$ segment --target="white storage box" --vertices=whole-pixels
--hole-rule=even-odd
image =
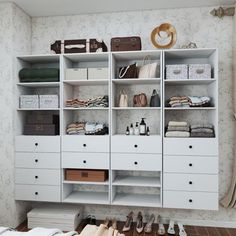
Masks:
[[[69,68],[71,69],[66,69],[65,75],[65,79],[68,80],[87,80],[88,76],[87,68]]]
[[[21,95],[20,98],[20,108],[39,108],[39,96],[37,95]]]
[[[210,79],[211,77],[211,65],[209,64],[192,64],[190,65],[189,66],[189,79]]]
[[[104,79],[104,80],[107,79],[108,81],[109,73],[108,68],[88,68],[88,78],[89,80]]]
[[[27,214],[28,222],[28,227],[29,229],[37,227],[54,228],[58,228],[62,230],[63,231],[72,231],[76,229],[81,221],[83,217],[83,210],[81,207],[67,206],[43,206],[41,207],[35,208],[32,210]]]
[[[188,79],[188,65],[167,65],[166,68],[166,78],[167,80],[176,79]]]
[[[58,108],[59,106],[59,104],[58,95],[39,95],[39,107],[42,108]]]

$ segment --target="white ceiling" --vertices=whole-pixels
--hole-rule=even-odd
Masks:
[[[14,2],[20,7],[28,14],[33,17],[45,16],[70,15],[79,14],[96,13],[109,12],[130,11],[143,10],[158,9],[171,8],[194,7],[209,6],[230,5],[235,3],[235,0],[11,0],[11,2]],[[0,0],[0,2],[7,2],[7,0]]]

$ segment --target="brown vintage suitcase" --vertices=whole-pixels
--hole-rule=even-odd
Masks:
[[[141,38],[137,36],[132,36],[134,37],[116,37],[111,39],[111,51],[136,51],[141,50],[142,46],[141,45]]]
[[[79,181],[96,182],[104,182],[107,180],[108,176],[108,172],[105,170],[88,170],[72,169],[68,169],[66,170],[65,171],[65,180],[72,181]]]

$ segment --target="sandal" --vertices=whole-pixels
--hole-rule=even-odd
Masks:
[[[143,218],[142,214],[143,213],[139,212],[137,218],[136,226],[136,230],[138,233],[142,233],[143,229],[144,229]]]
[[[157,218],[158,228],[158,235],[165,235],[166,233],[165,228],[163,223],[161,223],[161,217],[159,214]]]
[[[168,231],[168,234],[173,235],[175,235],[174,225],[174,221],[172,220],[170,220],[168,229],[167,233]]]
[[[179,236],[187,236],[187,234],[184,228],[183,224],[179,223],[178,222],[179,232]]]
[[[131,211],[127,217],[127,219],[124,226],[122,231],[125,232],[129,231],[133,222],[133,212]]]
[[[155,218],[154,214],[152,214],[149,219],[148,222],[147,222],[145,227],[144,230],[145,233],[151,233],[152,231],[152,226],[155,220]]]
[[[95,225],[96,225],[96,219],[94,215],[88,215],[85,220],[86,224]]]
[[[114,217],[112,220],[112,227],[115,231],[117,228],[117,221]]]

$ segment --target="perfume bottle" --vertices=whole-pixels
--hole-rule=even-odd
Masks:
[[[131,122],[130,129],[130,135],[134,135],[134,131],[133,124]]]
[[[139,135],[139,125],[138,124],[140,123],[136,122],[135,129],[134,128],[134,133],[135,135]]]
[[[126,134],[127,135],[131,134],[130,133],[129,128],[127,125]]]
[[[146,135],[149,136],[150,136],[150,130],[148,126],[147,128]]]
[[[142,118],[140,125],[140,135],[146,135],[146,124],[144,120],[146,118]]]

